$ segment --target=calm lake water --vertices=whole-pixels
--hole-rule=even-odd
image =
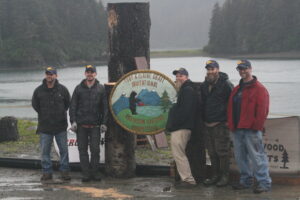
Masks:
[[[253,74],[268,88],[271,98],[270,113],[276,115],[300,115],[300,60],[250,60],[253,67]],[[10,70],[0,71],[0,117],[7,116],[13,116],[23,118],[37,118],[35,111],[31,108],[31,98],[34,90],[41,82],[44,77],[44,70]],[[206,57],[182,57],[180,58],[157,58],[151,59],[151,68],[165,74],[173,79],[172,71],[177,68],[184,67],[188,70],[192,81],[203,81],[206,73],[204,66],[206,61],[212,58]],[[84,67],[70,67],[68,68],[58,69],[58,80],[67,87],[72,95],[75,86],[84,78]],[[237,85],[240,78],[238,72],[235,70],[237,61],[228,59],[216,59],[220,65],[220,70],[228,74],[232,82]],[[98,78],[102,84],[108,82],[107,66],[97,66]]]

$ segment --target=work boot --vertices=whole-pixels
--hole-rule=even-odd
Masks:
[[[217,175],[213,175],[210,179],[207,179],[202,183],[207,186],[212,185],[218,182],[219,178]]]
[[[198,185],[195,183],[189,183],[184,181],[180,181],[182,182],[177,183],[173,186],[175,186],[175,188],[179,189],[190,188],[194,188]]]
[[[91,175],[87,172],[83,172],[82,175],[81,181],[83,182],[87,182],[91,181]]]
[[[52,180],[52,174],[50,173],[43,173],[40,179],[42,181],[47,181]]]
[[[219,175],[219,163],[217,158],[215,157],[211,157],[211,162],[212,174],[213,174],[211,178],[209,179],[204,180],[203,184],[206,186],[208,186],[216,184],[218,182],[219,178],[218,173]]]
[[[218,187],[222,187],[227,186],[229,181],[229,177],[228,173],[224,173],[221,177],[219,181],[217,182],[216,186]]]
[[[101,181],[102,180],[101,176],[102,177],[100,173],[98,172],[96,173],[94,173],[92,177],[93,180],[96,181]]]
[[[223,157],[221,158],[220,159],[220,167],[221,177],[219,181],[217,182],[216,186],[219,187],[223,187],[227,185],[229,181],[229,158],[227,157]]]
[[[68,171],[62,171],[61,173],[61,177],[60,178],[64,181],[70,181],[71,179],[71,178]]]

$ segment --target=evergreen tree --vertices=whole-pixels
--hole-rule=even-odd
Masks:
[[[282,157],[283,167],[279,167],[281,168],[288,169],[288,166],[287,168],[286,163],[290,162],[289,161],[288,154],[285,149],[282,155]]]
[[[161,99],[160,97],[160,106],[161,106],[164,113],[168,111],[171,107],[172,106],[172,102],[171,102],[168,94],[166,90],[163,92]]]
[[[283,0],[226,0],[222,8],[215,6],[213,13],[209,35],[209,42],[207,46],[204,50],[211,53],[228,54],[258,53],[267,52],[298,51],[300,50],[300,16],[299,12],[300,4],[300,0],[291,0],[287,1]]]
[[[0,0],[0,64],[7,66],[22,66],[37,65],[62,64],[68,61],[80,61],[84,60],[88,61],[99,60],[102,58],[106,48],[106,15],[101,3],[97,3],[93,0],[69,0],[67,1],[53,0],[42,1],[38,0],[28,0],[24,1],[14,0]]]

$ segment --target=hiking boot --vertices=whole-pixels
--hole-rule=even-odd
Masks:
[[[258,194],[265,192],[268,192],[270,190],[259,186],[257,188],[256,186],[253,190],[253,193]]]
[[[248,186],[238,183],[239,184],[232,185],[233,190],[240,190],[249,189],[249,186]]]
[[[213,178],[207,179],[202,183],[206,186],[207,186],[211,185],[216,184],[219,178],[218,176],[214,175],[214,176],[211,177]]]
[[[62,171],[61,173],[61,177],[60,178],[64,181],[70,181],[71,179],[71,178],[68,171]]]
[[[47,181],[52,180],[52,174],[50,173],[43,173],[40,179],[42,181]]]
[[[223,174],[225,175],[222,175],[220,179],[217,183],[216,186],[219,187],[223,187],[228,185],[229,179],[229,175],[227,174]]]

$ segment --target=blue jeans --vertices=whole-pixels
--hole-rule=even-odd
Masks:
[[[250,187],[253,183],[253,176],[254,176],[259,186],[266,189],[271,189],[271,179],[269,175],[268,162],[267,157],[264,151],[262,136],[262,132],[248,129],[237,129],[234,133],[234,149],[235,159],[237,163],[238,167],[240,171],[240,184]]]
[[[40,133],[40,137],[41,157],[41,161],[42,169],[43,173],[52,173],[53,171],[52,166],[51,155],[51,148],[53,141],[54,136],[59,149],[60,155],[60,165],[59,170],[62,171],[69,171],[69,162],[68,151],[67,138],[67,134],[66,131],[55,134],[50,134]]]

